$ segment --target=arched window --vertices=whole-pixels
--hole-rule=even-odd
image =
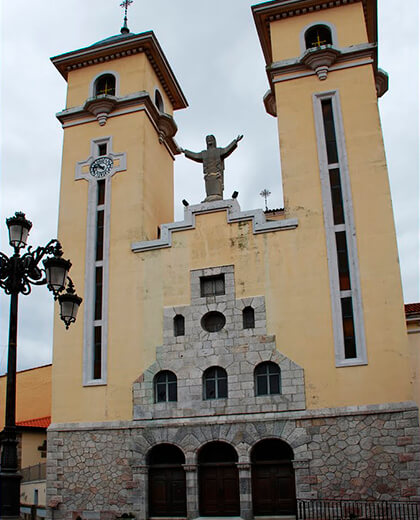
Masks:
[[[164,112],[164,102],[161,93],[156,88],[155,93],[155,104],[158,109],[160,112]]]
[[[281,377],[280,370],[279,366],[275,363],[271,362],[263,362],[258,365],[255,369],[254,376],[255,374],[255,391],[257,396],[268,395],[281,394]]]
[[[114,75],[110,74],[105,74],[96,79],[95,86],[94,90],[95,96],[104,95],[110,95],[115,96],[116,88],[116,80]]]
[[[223,368],[219,367],[210,367],[204,372],[203,377],[203,398],[207,400],[227,398],[228,389],[227,386],[227,373]]]
[[[330,28],[325,25],[316,25],[309,28],[305,33],[305,41],[306,49],[309,49],[319,47],[323,45],[332,44],[332,36]]]
[[[248,306],[243,309],[243,328],[246,329],[251,329],[255,328],[255,315],[254,310],[252,307]]]
[[[155,402],[173,402],[177,401],[177,377],[173,372],[169,371],[160,371],[155,377]]]
[[[174,336],[184,336],[185,334],[185,320],[184,316],[180,315],[176,315],[173,320],[174,326]]]

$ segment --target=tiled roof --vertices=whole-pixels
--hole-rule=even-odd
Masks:
[[[43,428],[48,428],[48,427],[51,423],[51,416],[46,416],[48,417],[44,417],[35,419],[31,419],[23,421],[16,422],[16,426]]]
[[[420,303],[408,303],[410,304],[405,304],[405,312],[406,316],[408,316],[416,314],[420,314]]]

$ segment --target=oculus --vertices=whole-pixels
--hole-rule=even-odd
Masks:
[[[225,326],[226,322],[226,318],[222,313],[215,311],[211,311],[204,315],[201,321],[202,328],[208,332],[217,332],[221,330]]]

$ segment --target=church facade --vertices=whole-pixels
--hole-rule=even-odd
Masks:
[[[55,326],[52,386],[52,423],[48,431],[47,500],[51,519],[109,520],[124,514],[137,518],[260,517],[296,517],[299,502],[318,500],[411,501],[419,498],[419,422],[405,321],[394,226],[377,100],[387,89],[387,75],[377,67],[376,0],[273,0],[251,8],[266,62],[270,89],[264,97],[267,112],[278,120],[285,208],[281,211],[242,210],[237,200],[220,197],[224,162],[219,158],[210,169],[211,193],[204,202],[185,206],[183,221],[173,222],[173,161],[181,151],[174,138],[177,130],[173,112],[187,107],[187,101],[153,32],[134,34],[127,32],[51,60],[68,83],[67,107],[57,115],[64,128],[63,162],[58,236],[73,262],[72,277],[84,295],[83,311],[69,333]]]

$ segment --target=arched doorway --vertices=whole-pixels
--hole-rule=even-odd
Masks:
[[[290,446],[281,440],[275,439],[269,439],[258,442],[254,447],[251,454],[252,470],[252,485],[253,511],[255,516],[280,515],[291,515],[296,513],[296,497],[294,472],[292,462],[294,455]]]
[[[240,516],[239,484],[239,476],[236,464],[238,460],[238,456],[234,448],[230,445],[226,443],[217,441],[206,444],[200,451],[198,457],[199,481],[199,494],[200,516]]]
[[[185,457],[182,451],[178,447],[168,444],[161,444],[152,448],[149,453],[147,461],[149,466],[149,516],[154,517],[175,517],[186,516],[186,481],[184,468],[182,466],[185,462]]]

